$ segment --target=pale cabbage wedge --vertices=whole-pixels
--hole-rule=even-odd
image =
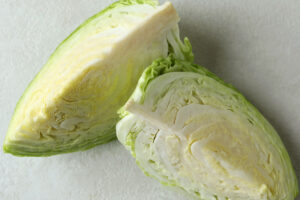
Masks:
[[[133,90],[143,70],[155,59],[159,57],[166,57],[171,51],[183,59],[190,57],[189,43],[186,39],[186,45],[179,40],[178,23],[179,19],[177,14],[170,2],[159,6],[157,1],[145,0],[122,0],[111,5],[107,8],[89,19],[80,26],[63,42],[59,46],[42,69],[28,87],[17,104],[4,144],[4,151],[19,156],[47,156],[62,153],[84,150],[109,141],[115,138],[115,126],[118,119],[117,110],[126,102]]]
[[[123,118],[117,125],[117,135],[120,142],[130,151],[145,174],[155,178],[165,185],[177,186],[185,190],[199,199],[210,200],[293,200],[298,192],[298,183],[289,156],[279,136],[269,123],[256,108],[245,99],[243,95],[231,86],[225,83],[206,69],[186,61],[179,61],[171,55],[167,58],[156,60],[151,66],[146,69],[140,79],[135,91],[121,112]]]

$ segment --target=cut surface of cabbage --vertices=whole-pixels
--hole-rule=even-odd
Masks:
[[[123,119],[117,125],[117,135],[120,142],[130,151],[145,174],[155,178],[164,184],[181,188],[200,199],[211,200],[293,200],[298,192],[298,183],[288,154],[279,136],[270,124],[255,107],[246,100],[244,96],[230,85],[226,83],[204,68],[186,61],[180,61],[171,55],[167,58],[157,60],[146,69],[140,79],[135,91],[124,107]]]
[[[38,74],[27,88],[17,105],[4,142],[4,151],[19,156],[47,156],[62,153],[84,150],[109,141],[115,138],[115,125],[118,120],[117,110],[126,102],[133,90],[143,70],[156,58],[165,57],[171,52],[184,59],[193,55],[187,50],[190,46],[187,39],[183,44],[179,38],[178,24],[179,18],[171,3],[168,2],[162,5],[158,5],[157,1],[145,0],[122,0],[111,5],[107,8],[89,19],[80,26],[64,41],[58,47]]]

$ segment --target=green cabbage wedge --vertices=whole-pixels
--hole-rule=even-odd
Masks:
[[[168,58],[155,60],[143,73],[133,94],[121,111],[122,119],[117,125],[117,135],[120,142],[130,151],[145,174],[158,180],[165,185],[176,186],[181,188],[200,199],[211,200],[293,200],[298,192],[298,183],[288,154],[280,138],[274,129],[256,108],[246,100],[244,96],[230,85],[225,83],[206,69],[186,61],[177,60],[171,54]]]
[[[187,38],[183,44],[179,37],[178,25],[179,17],[170,2],[159,6],[157,1],[147,0],[122,0],[111,5],[107,8],[89,19],[81,25],[64,41],[58,47],[45,65],[28,87],[19,101],[17,105],[4,142],[4,151],[19,156],[45,156],[88,149],[116,138],[115,125],[119,119],[117,111],[129,98],[135,87],[139,77],[147,66],[151,64],[154,59],[165,57],[171,52],[185,60],[192,56]]]

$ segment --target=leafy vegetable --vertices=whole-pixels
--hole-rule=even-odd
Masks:
[[[288,154],[280,138],[274,129],[256,108],[245,99],[238,91],[204,68],[176,58],[171,54],[168,58],[155,60],[143,73],[133,94],[123,109],[123,118],[117,125],[117,135],[120,142],[130,151],[145,174],[155,178],[164,184],[182,188],[200,199],[230,200],[284,200],[292,200],[298,194],[298,183]]]
[[[117,110],[124,104],[133,91],[138,79],[145,67],[158,57],[166,57],[171,51],[183,59],[193,55],[189,51],[189,44],[186,39],[187,46],[180,41],[177,24],[179,20],[176,12],[170,3],[159,6],[157,1],[147,0],[121,0],[111,5],[107,8],[89,19],[80,26],[64,41],[58,47],[45,65],[28,87],[17,104],[4,144],[4,151],[19,156],[47,156],[62,153],[84,150],[109,141],[115,138],[115,125],[118,120]]]

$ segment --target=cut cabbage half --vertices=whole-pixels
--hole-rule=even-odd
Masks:
[[[251,104],[235,89],[230,85],[225,83],[206,69],[188,62],[177,60],[171,54],[168,58],[156,60],[153,64],[144,71],[135,91],[122,110],[123,119],[117,124],[117,135],[120,142],[130,151],[145,174],[155,178],[164,184],[182,188],[200,199],[215,200],[293,200],[298,192],[298,183],[289,156],[280,138],[274,129],[256,108]]]
[[[132,93],[142,71],[158,57],[165,57],[171,52],[180,58],[190,60],[193,56],[190,51],[190,44],[186,38],[184,44],[180,41],[177,23],[179,19],[177,14],[170,2],[159,6],[157,1],[145,0],[122,0],[111,5],[107,8],[89,19],[80,26],[64,41],[58,47],[45,65],[28,87],[17,104],[4,144],[4,151],[19,156],[47,156],[62,153],[84,150],[109,141],[115,138],[115,125],[118,120],[117,110],[123,105]]]

